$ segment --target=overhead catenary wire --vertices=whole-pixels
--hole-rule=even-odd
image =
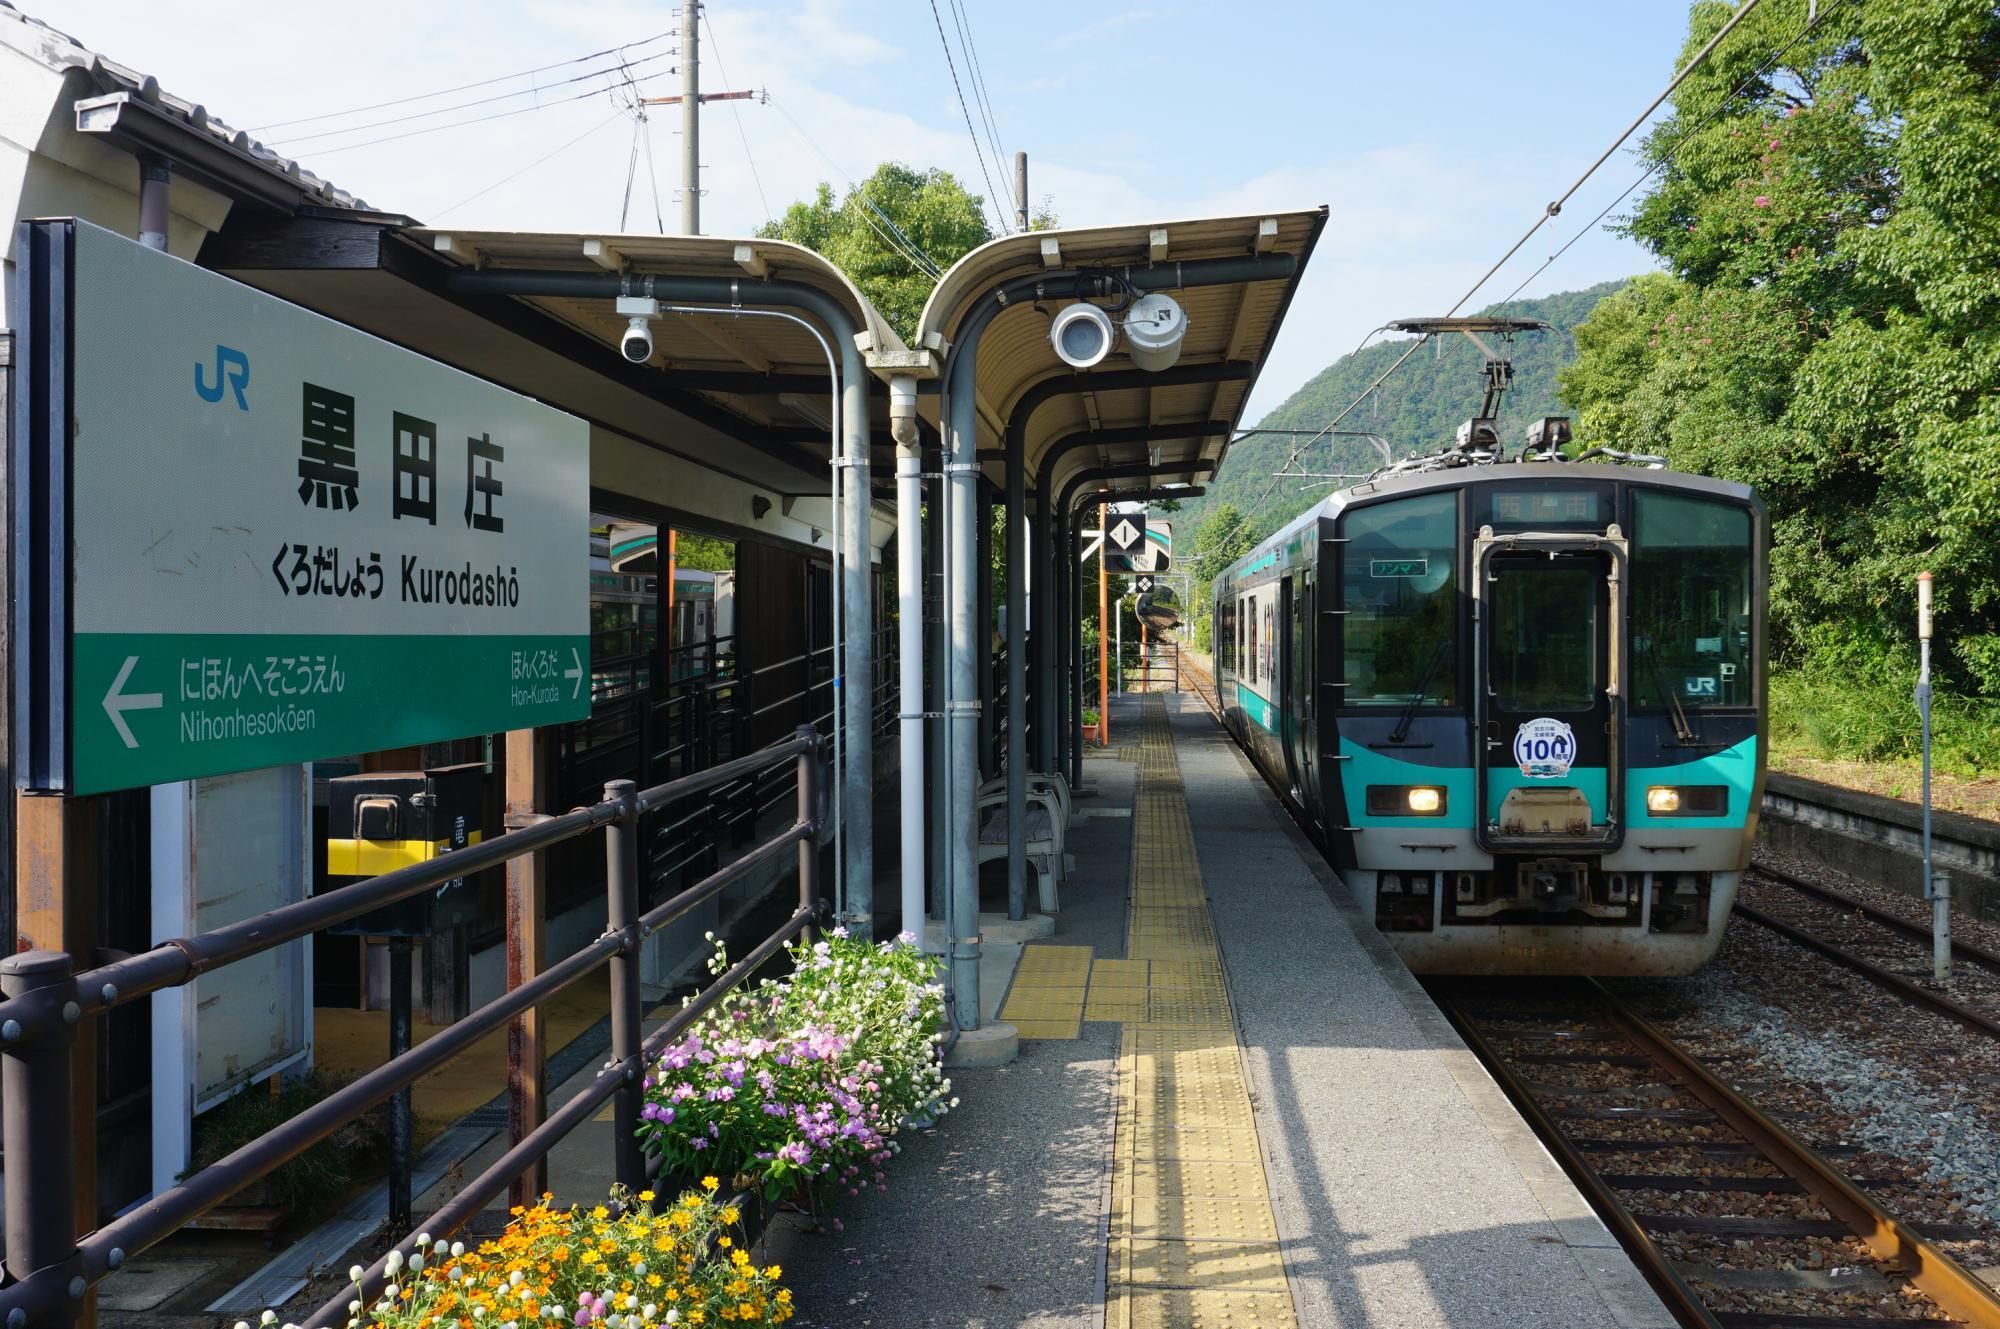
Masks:
[[[1520,237],[1446,311],[1445,318],[1455,315],[1544,226],[1559,213],[1564,205],[1719,46],[1722,41],[1760,4],[1761,0],[1743,0],[1725,24],[1679,69],[1668,83],[1567,188],[1550,203]],[[1272,482],[1256,505],[1260,508],[1301,455],[1318,439],[1353,412],[1429,339],[1420,336],[1372,383],[1324,427],[1323,431],[1296,447],[1281,468],[1272,475]]]
[[[454,86],[331,112],[327,112],[249,127],[247,132],[260,133],[270,130],[368,112],[449,95],[598,59],[607,55],[632,51],[676,35],[669,31],[569,59]]]
[[[630,76],[630,70],[659,60],[672,58],[674,52],[662,52],[636,59],[623,59],[617,64],[584,72],[556,82],[457,103],[428,110],[277,140],[268,146],[282,147],[407,123],[459,111],[542,93],[600,77]]]
[[[1526,286],[1550,267],[1583,238],[1597,229],[1611,213],[1644,183],[1673,162],[1681,149],[1761,79],[1800,42],[1810,35],[1828,15],[1847,1],[1830,0],[1823,8],[1816,8],[1804,26],[1690,128],[1682,132],[1661,155],[1659,160],[1650,165],[1592,219],[1524,278],[1500,303],[1504,305],[1515,299]]]
[[[986,153],[973,126],[971,114],[964,95],[950,47],[935,0],[929,0],[953,85],[988,193],[987,203],[995,209],[1000,233],[1005,234],[1010,232],[987,166]]]

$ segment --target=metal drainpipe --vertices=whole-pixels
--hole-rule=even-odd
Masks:
[[[973,1031],[981,1026],[979,905],[976,857],[976,790],[978,782],[979,690],[976,671],[987,658],[977,640],[975,620],[982,597],[977,586],[984,570],[977,565],[980,466],[976,458],[976,401],[971,363],[977,357],[960,352],[953,355],[948,382],[949,427],[945,460],[947,581],[946,614],[949,625],[950,665],[946,705],[950,823],[945,827],[949,867],[948,949],[956,1017],[959,1028]]]
[[[976,670],[985,653],[978,650],[972,622],[979,596],[966,574],[984,571],[964,567],[976,558],[976,398],[978,349],[986,328],[1000,312],[1024,299],[1067,299],[1110,294],[1126,285],[1141,292],[1292,278],[1299,266],[1295,254],[1261,254],[1121,269],[1116,273],[1061,271],[1047,272],[998,284],[976,299],[961,319],[946,368],[947,486],[954,501],[947,504],[947,555],[955,568],[949,589],[952,652],[949,695],[951,827],[950,886],[958,927],[977,927],[978,908],[976,863],[977,709]],[[962,1029],[979,1027],[979,934],[950,929],[954,987]]]
[[[950,691],[950,644],[949,621],[950,570],[945,517],[947,498],[944,477],[944,445],[941,439],[936,483],[926,524],[926,538],[930,549],[931,583],[936,589],[936,612],[929,626],[930,673],[926,707],[931,717],[926,729],[932,911],[944,923],[946,938],[950,935],[950,869],[949,828],[951,823],[948,706]],[[949,955],[948,939],[942,953]]]
[[[924,881],[925,834],[923,653],[924,649],[922,491],[921,440],[916,413],[917,389],[914,377],[897,374],[890,379],[890,427],[897,451],[898,605],[900,828],[900,897],[902,930],[921,940],[926,920]]]
[[[1026,877],[1025,844],[1027,749],[1025,532],[1026,468],[1022,447],[1008,448],[1005,459],[1006,501],[1005,558],[1007,619],[1007,711],[1008,917],[1017,922],[1026,917]]]
[[[171,165],[165,158],[146,153],[139,158],[140,179],[138,240],[143,246],[163,252],[168,250],[170,215]]]
[[[548,271],[458,269],[447,276],[447,289],[466,295],[613,299],[624,293],[672,301],[724,305],[781,306],[802,309],[820,319],[839,348],[843,443],[834,464],[849,472],[844,476],[842,617],[848,644],[859,643],[859,649],[841,651],[845,668],[834,684],[845,698],[859,700],[844,707],[843,793],[844,797],[843,857],[848,911],[843,921],[852,933],[866,940],[873,935],[873,641],[869,378],[856,337],[858,331],[845,309],[827,293],[801,283],[771,280]]]

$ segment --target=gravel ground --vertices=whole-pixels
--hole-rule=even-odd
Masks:
[[[1922,1221],[1985,1227],[1990,1239],[1955,1251],[1979,1266],[2000,1264],[2000,1107],[1990,1090],[2000,1085],[2000,1042],[1896,1001],[1871,983],[1762,929],[1739,921],[1730,927],[1718,960],[1692,979],[1616,983],[1616,989],[1675,1039],[1711,1060],[1727,1055],[1726,1071],[1759,1107],[1778,1116],[1812,1145],[1853,1144],[1865,1150],[1846,1167],[1899,1216]]]

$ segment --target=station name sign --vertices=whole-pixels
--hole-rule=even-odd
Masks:
[[[23,223],[16,248],[22,331],[14,408],[15,540],[16,781],[25,787],[87,794],[578,719],[588,715],[588,425],[547,406],[83,222]]]

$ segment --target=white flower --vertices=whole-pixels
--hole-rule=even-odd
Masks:
[[[384,1301],[392,1301],[400,1296],[400,1287],[395,1283],[391,1282],[384,1288]]]
[[[248,1321],[238,1321],[234,1327],[234,1329],[249,1329]]]
[[[415,1244],[419,1246],[428,1246],[431,1242],[431,1238],[427,1232],[419,1233],[415,1239]]]
[[[363,1280],[365,1274],[365,1270],[363,1266],[357,1264],[350,1267],[348,1274],[350,1282],[358,1284]]]
[[[408,1260],[408,1266],[412,1272],[420,1272],[424,1266],[424,1257],[420,1254],[413,1253]]]
[[[349,1301],[347,1308],[351,1314],[358,1314],[362,1308],[361,1302],[358,1299]]]
[[[546,1317],[559,1320],[564,1318],[564,1309],[558,1304],[551,1304],[543,1307],[543,1312]]]
[[[267,1309],[261,1313],[259,1322],[261,1326],[269,1326],[277,1322],[278,1317],[274,1310]]]
[[[649,1267],[646,1263],[642,1262],[634,1267],[634,1272],[636,1277],[643,1278],[649,1273]]]
[[[524,1275],[522,1271],[518,1270],[514,1270],[508,1274],[508,1282],[511,1287],[519,1287],[524,1280]]]
[[[450,1248],[450,1254],[455,1258],[461,1258],[465,1253],[466,1247],[463,1241],[454,1241]]]
[[[392,1277],[400,1271],[404,1262],[404,1257],[400,1251],[392,1250],[388,1255],[385,1265],[385,1272]]]

